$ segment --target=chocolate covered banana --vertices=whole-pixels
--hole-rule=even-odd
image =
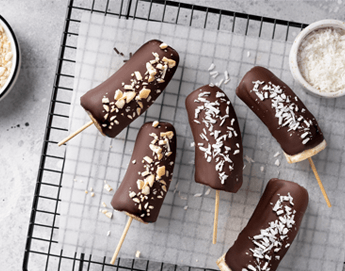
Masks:
[[[143,223],[155,222],[157,218],[164,199],[168,191],[171,181],[173,172],[176,153],[176,135],[174,127],[170,123],[154,121],[146,123],[141,127],[138,133],[130,163],[123,180],[113,197],[111,204],[113,208],[119,211],[124,211],[129,216]]]
[[[190,126],[193,134],[195,147],[195,181],[199,183],[207,185],[217,190],[222,190],[235,193],[242,186],[243,157],[243,152],[241,134],[237,118],[233,107],[230,101],[226,95],[219,87],[206,85],[190,93],[185,101]]]
[[[217,264],[221,271],[275,271],[291,245],[297,233],[308,204],[308,194],[306,189],[296,183],[278,179],[271,179],[268,183],[265,190],[246,227],[242,230],[234,244],[222,257],[218,259]]]
[[[139,48],[127,62],[114,74],[98,86],[92,89],[82,96],[80,101],[82,106],[87,112],[95,125],[102,134],[111,137],[115,137],[134,120],[148,109],[166,87],[176,71],[179,61],[179,55],[175,50],[166,44],[158,40],[150,40]]]
[[[293,163],[301,161],[315,155],[326,147],[326,142],[324,139],[323,134],[315,118],[295,93],[282,81],[271,72],[265,68],[257,66],[253,68],[244,76],[236,90],[237,95],[263,122],[281,146],[289,163]]]

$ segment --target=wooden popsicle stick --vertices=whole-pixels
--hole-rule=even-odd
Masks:
[[[329,208],[330,207],[332,206],[330,202],[326,192],[319,176],[314,163],[311,157],[308,158],[308,159],[313,172],[319,185],[319,186],[324,197]]]
[[[71,139],[84,130],[93,124],[93,123],[92,119],[91,121],[87,123],[76,131],[71,134],[67,137],[58,143],[58,146],[61,146],[62,145]]]
[[[215,205],[214,223],[213,232],[213,244],[216,244],[217,240],[217,233],[218,219],[219,203],[219,190],[216,190]]]
[[[133,219],[134,218],[130,217],[129,218],[127,222],[126,226],[123,232],[119,242],[115,251],[110,262],[110,264],[114,264],[117,257],[124,241],[127,233],[130,227],[131,223]]]

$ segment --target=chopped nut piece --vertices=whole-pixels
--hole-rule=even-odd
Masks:
[[[144,195],[148,195],[150,192],[150,187],[149,186],[145,186],[142,190],[142,192]]]
[[[143,180],[138,179],[137,182],[137,186],[140,191],[144,186],[144,184],[145,184]]]
[[[110,185],[106,183],[104,186],[104,190],[105,189],[109,192],[113,190],[111,186]]]
[[[137,198],[133,198],[132,200],[137,203],[140,203],[140,200]]]
[[[162,61],[167,62],[167,63],[169,67],[169,68],[173,68],[176,64],[176,61],[175,61],[171,59],[169,59],[165,57],[163,57]]]
[[[103,103],[103,107],[107,113],[108,111],[109,113],[109,106],[104,104]]]
[[[139,94],[136,98],[136,100],[146,99],[149,95],[151,91],[151,90],[144,87],[139,93]]]
[[[107,206],[105,202],[102,202],[103,207],[105,207],[106,209]]]
[[[109,103],[109,99],[107,97],[103,97],[102,102],[103,103]]]
[[[135,71],[134,73],[136,77],[137,80],[140,81],[142,80],[142,76],[140,72],[139,71]]]
[[[141,108],[137,108],[136,111],[138,116],[139,115],[141,114]]]
[[[115,104],[118,108],[122,109],[125,104],[125,100],[118,100]]]
[[[154,121],[152,124],[153,127],[157,127],[159,124],[159,122],[158,121]]]
[[[132,85],[126,85],[125,84],[124,89],[129,90],[133,90],[133,89]]]
[[[143,103],[139,101],[137,102],[141,109],[143,108]]]
[[[136,193],[133,191],[132,190],[129,194],[129,197],[132,198],[136,196]]]
[[[163,176],[165,175],[165,166],[161,166],[157,168],[157,170],[156,175],[157,173],[156,179],[158,180]]]
[[[167,193],[167,189],[165,185],[164,186],[163,184],[162,189],[165,193],[166,191]]]
[[[145,160],[148,164],[149,162],[149,164],[153,162],[153,161],[150,157],[146,156],[142,159]]]
[[[145,183],[148,183],[150,187],[152,187],[154,182],[155,176],[153,174],[149,175],[145,180]]]
[[[111,219],[113,215],[113,213],[109,211],[108,210],[105,214],[107,217]]]
[[[138,258],[139,258],[141,253],[138,249],[135,254],[135,257]]]
[[[167,44],[163,42],[164,43],[161,43],[159,47],[162,49],[165,49],[169,46]]]
[[[162,137],[166,137],[170,139],[172,139],[174,135],[173,131],[169,131],[167,132],[161,132],[160,135]]]
[[[132,92],[126,92],[127,96],[126,94],[126,103],[128,103],[133,100],[133,99],[136,95],[136,92],[134,91],[130,91]]]
[[[94,197],[95,195],[95,193],[93,191],[91,194],[91,197]]]
[[[136,164],[136,160],[134,160],[133,159],[132,164]]]
[[[117,90],[116,90],[114,98],[115,100],[119,100],[123,95],[123,92],[119,89]]]
[[[88,190],[85,190],[85,194],[88,194]]]

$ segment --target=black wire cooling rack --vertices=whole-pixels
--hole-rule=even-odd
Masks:
[[[154,0],[70,0],[68,4],[53,88],[36,185],[31,213],[23,264],[23,270],[133,270],[137,271],[160,270],[201,270],[195,268],[152,262],[138,259],[128,260],[119,258],[115,265],[108,264],[109,259],[91,255],[87,257],[82,253],[69,254],[60,249],[58,242],[60,190],[62,186],[62,175],[64,168],[64,148],[57,148],[57,141],[64,137],[68,128],[69,108],[73,90],[74,69],[79,26],[82,13],[86,11],[130,19],[155,21],[218,30],[229,31],[246,35],[285,41],[292,41],[295,35],[307,25],[305,24],[217,9],[171,1]]]

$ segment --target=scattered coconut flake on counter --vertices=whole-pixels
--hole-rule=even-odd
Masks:
[[[277,166],[280,166],[280,160],[278,158],[275,162],[276,167]]]
[[[298,50],[297,59],[298,65],[302,75],[308,83],[321,92],[334,92],[345,89],[345,30],[338,28],[322,28],[324,29],[315,30],[303,40]]]
[[[246,155],[244,155],[244,159],[249,163],[254,163],[255,161],[250,157]]]

